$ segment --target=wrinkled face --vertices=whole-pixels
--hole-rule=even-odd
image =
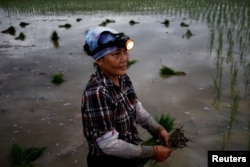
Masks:
[[[127,70],[127,64],[129,60],[129,56],[128,51],[124,48],[119,48],[119,49],[110,53],[106,55],[102,58],[96,61],[96,62],[104,73],[106,75],[111,79],[116,78],[119,76],[126,74]]]

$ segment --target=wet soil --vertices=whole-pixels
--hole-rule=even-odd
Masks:
[[[105,18],[99,15],[63,16],[6,17],[4,13],[1,17],[1,29],[6,29],[11,25],[15,27],[17,32],[22,32],[27,36],[24,41],[15,40],[14,36],[7,34],[0,34],[0,128],[1,132],[0,145],[0,161],[3,166],[9,166],[8,153],[12,143],[17,143],[25,147],[48,147],[42,156],[34,163],[41,167],[86,166],[87,145],[82,133],[81,116],[80,108],[82,91],[89,78],[90,74],[94,72],[92,59],[84,54],[82,47],[84,42],[83,31],[92,26],[96,26],[108,18],[117,21],[107,26],[125,32],[135,40],[135,47],[130,53],[131,59],[139,60],[127,70],[136,91],[145,108],[155,117],[161,113],[168,113],[175,118],[177,126],[184,125],[185,134],[196,141],[185,148],[176,150],[168,160],[158,165],[161,166],[189,167],[198,166],[207,166],[207,150],[220,150],[222,138],[221,133],[226,130],[230,112],[227,103],[222,103],[220,109],[216,110],[212,104],[215,97],[212,76],[216,74],[214,56],[207,56],[209,32],[205,24],[188,20],[191,29],[195,36],[187,39],[181,37],[186,32],[185,28],[179,26],[182,18],[169,17],[171,26],[167,28],[160,23],[165,20],[165,16],[131,15],[115,16],[107,14]],[[245,150],[247,146],[248,131],[246,118],[249,107],[249,102],[242,100],[239,109],[229,149],[238,150]],[[164,78],[160,76],[159,70],[163,64],[179,71],[184,71],[187,75]],[[51,78],[54,72],[62,72],[66,81],[62,85],[56,86],[51,83]],[[59,46],[57,49],[50,40],[50,35],[55,30],[59,33]],[[68,30],[57,26],[68,23],[72,25]],[[24,29],[18,25],[21,21],[29,23]],[[143,138],[147,138],[148,134],[145,130],[140,129]],[[132,26],[128,22],[132,19],[140,23]],[[83,18],[79,23],[76,18]]]

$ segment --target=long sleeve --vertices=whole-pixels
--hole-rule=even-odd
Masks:
[[[151,134],[156,137],[157,136],[159,135],[160,131],[164,129],[148,112],[144,109],[141,102],[139,101],[138,101],[133,105],[135,105],[137,117],[136,115],[136,122],[149,131],[150,133]]]
[[[107,154],[124,158],[151,158],[153,155],[153,147],[151,146],[144,146],[131,144],[126,142],[126,141],[118,139],[119,133],[115,130],[113,130],[109,132],[102,136],[97,139],[98,146],[102,149],[103,152]]]

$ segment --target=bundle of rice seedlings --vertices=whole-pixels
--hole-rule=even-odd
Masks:
[[[187,142],[192,141],[191,139],[187,138],[184,134],[183,126],[179,128],[175,128],[175,129],[173,132],[174,127],[174,123],[175,119],[173,118],[168,114],[166,115],[162,115],[156,119],[158,122],[160,124],[170,133],[169,144],[168,148],[169,147],[173,149],[173,150],[180,149],[186,147],[187,147]],[[139,163],[138,167],[151,167],[155,165],[156,165],[157,162],[155,160],[149,159],[144,159]],[[161,140],[155,138],[151,138],[149,139],[142,144],[146,145],[165,145],[165,142]]]

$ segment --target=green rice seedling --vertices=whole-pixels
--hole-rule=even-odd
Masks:
[[[215,32],[214,28],[211,28],[210,32],[211,30],[210,35],[210,44],[209,55],[211,55],[214,45],[214,42]]]
[[[54,73],[52,79],[52,83],[56,85],[60,85],[61,84],[65,81],[63,77],[63,74],[61,73]]]
[[[248,133],[249,131],[248,138],[248,148],[246,149],[250,150],[250,116],[249,114],[248,123]]]
[[[219,31],[219,35],[218,39],[219,40],[218,43],[219,41],[218,45],[217,52],[217,57],[220,57],[222,55],[223,45],[223,30],[220,29]]]
[[[40,157],[46,148],[47,147],[39,147],[27,148],[23,148],[17,144],[13,144],[11,148],[10,153],[11,162],[13,167],[32,167],[36,166],[31,163],[36,160],[36,159]]]
[[[238,73],[238,70],[236,66],[236,62],[232,63],[230,71],[230,75],[231,81],[230,79],[231,94],[233,94],[236,86],[237,77]]]
[[[219,106],[221,95],[221,88],[222,72],[223,59],[224,60],[222,57],[218,57],[217,60],[216,65],[217,73],[215,78],[213,77],[212,76],[214,84],[214,85],[216,92],[217,92],[216,97],[213,103],[216,108],[220,107]]]
[[[221,149],[223,151],[225,151],[228,145],[228,142],[226,133],[223,133],[222,136]]]
[[[246,67],[245,69],[244,78],[245,90],[244,88],[245,99],[247,96],[248,92],[250,89],[250,62],[249,62]]]
[[[216,95],[215,100],[214,98],[213,105],[216,106],[214,107],[218,109],[220,101],[221,93],[220,80],[219,82],[216,78],[212,77],[214,84],[215,89],[217,94]]]
[[[232,35],[232,33],[231,29],[229,29],[227,37],[227,39],[229,43],[229,44],[227,52],[227,61],[231,61],[233,52],[234,43]]]
[[[232,95],[232,100],[230,108],[231,110],[231,114],[232,112],[231,116],[232,118],[230,120],[230,124],[232,124],[234,120],[234,116],[236,115],[238,109],[240,97],[240,95],[239,91],[236,92],[235,90]]]
[[[234,92],[231,96],[230,112],[230,116],[227,129],[226,133],[223,134],[222,145],[221,150],[223,150],[227,149],[227,148],[229,144],[229,142],[231,138],[231,136],[233,124],[234,123],[238,108],[239,104],[240,96],[238,91],[234,91]]]
[[[156,121],[162,126],[169,132],[171,132],[174,128],[174,123],[175,119],[168,114],[162,114],[158,117],[156,117]]]
[[[138,62],[138,60],[129,60],[127,64],[127,68],[128,68],[132,65]]]

